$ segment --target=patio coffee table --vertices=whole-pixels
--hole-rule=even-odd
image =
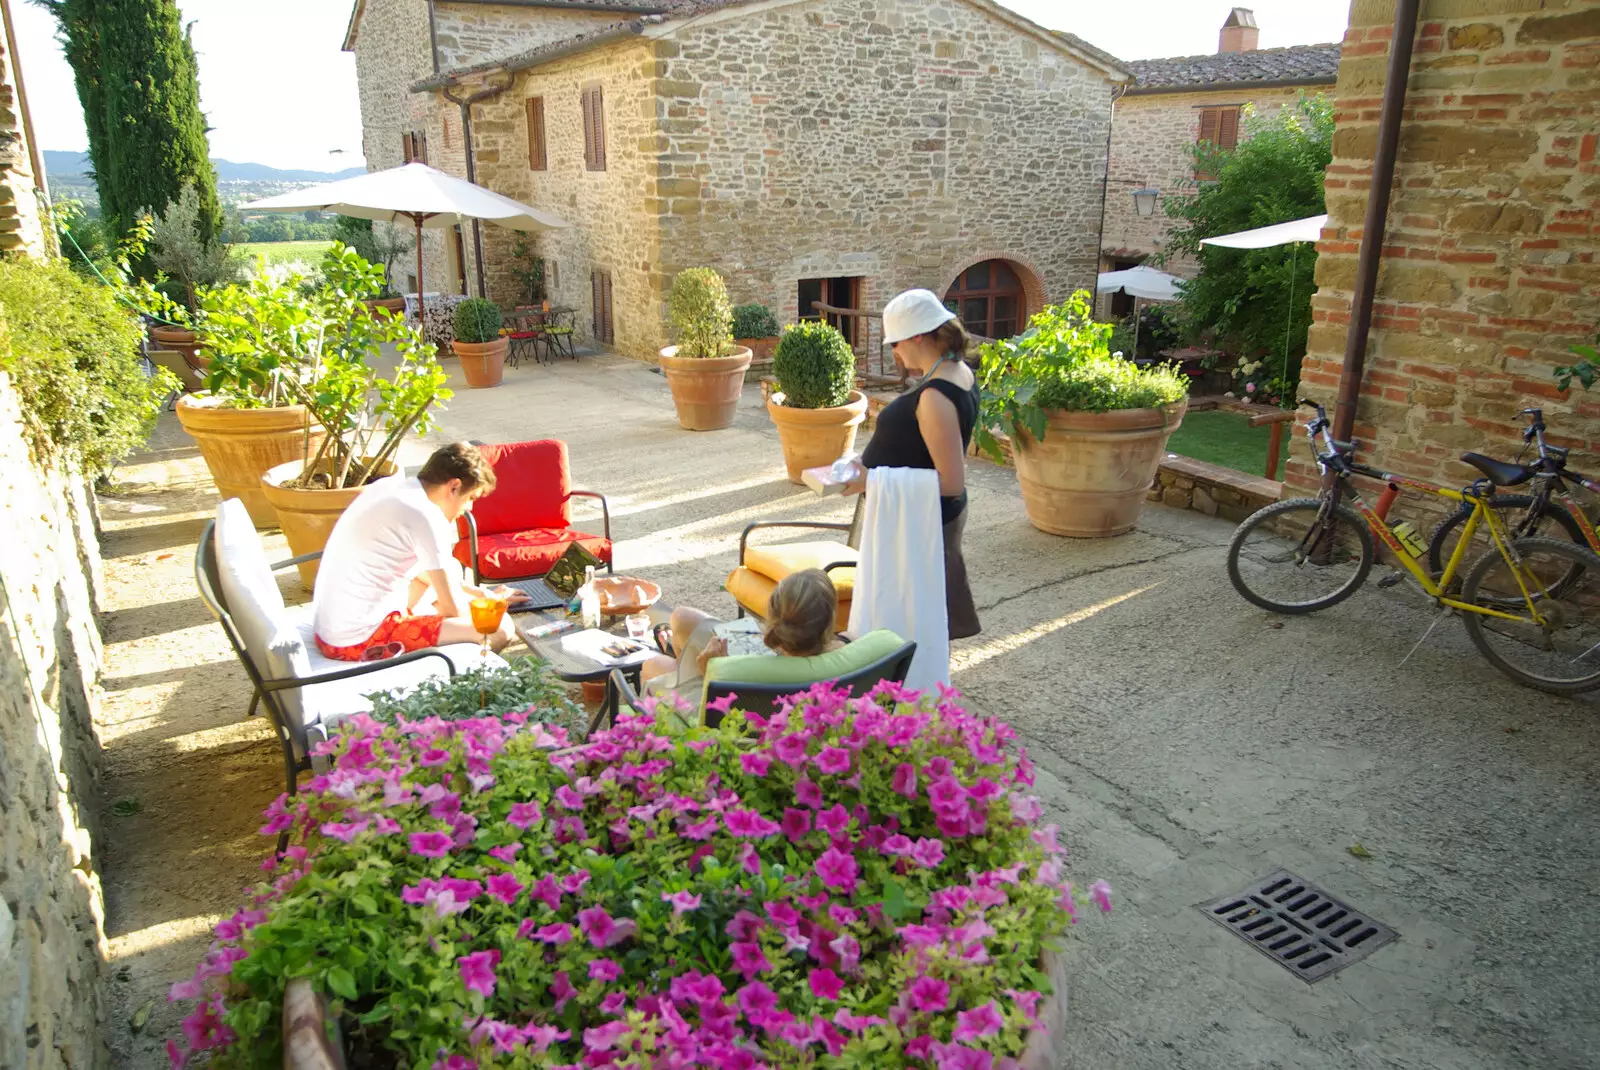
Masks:
[[[538,626],[569,620],[568,614],[561,609],[527,611],[513,615],[513,625],[518,635],[533,653],[547,662],[554,673],[563,681],[577,683],[597,683],[609,681],[613,667],[567,649],[560,640],[580,629],[573,629],[552,635],[534,636],[529,633]],[[608,710],[616,701],[609,685],[606,696],[590,722],[589,731],[594,733],[607,716]],[[601,630],[618,635],[626,635],[625,618],[603,619]],[[631,685],[637,690],[641,688],[642,663],[621,669]],[[641,642],[646,647],[656,649],[653,636],[648,635]]]

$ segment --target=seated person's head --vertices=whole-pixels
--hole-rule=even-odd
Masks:
[[[770,648],[787,656],[808,657],[822,653],[832,637],[837,610],[837,593],[825,571],[812,569],[791,574],[778,584],[770,598],[764,642]]]
[[[455,521],[469,506],[472,501],[491,492],[496,482],[494,472],[475,445],[467,442],[455,442],[439,448],[428,459],[419,471],[418,478],[428,495],[444,512],[448,520]]]

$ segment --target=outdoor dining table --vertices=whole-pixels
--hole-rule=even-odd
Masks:
[[[513,628],[534,655],[546,661],[554,674],[563,681],[591,685],[608,682],[614,667],[567,648],[561,640],[581,629],[575,628],[548,635],[533,635],[533,630],[542,626],[570,620],[564,607],[547,610],[531,610],[513,615]],[[605,695],[591,721],[589,732],[596,732],[613,710],[617,699],[608,685]],[[601,630],[620,636],[627,635],[624,617],[602,618]],[[636,691],[642,689],[641,676],[643,662],[621,669],[630,684]],[[657,649],[652,635],[648,635],[639,643],[653,650]]]

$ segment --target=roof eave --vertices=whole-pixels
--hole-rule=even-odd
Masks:
[[[1123,96],[1172,95],[1191,93],[1253,89],[1290,88],[1294,87],[1334,85],[1337,79],[1334,75],[1320,76],[1182,84],[1170,84],[1151,86],[1130,86]]]
[[[597,33],[572,40],[556,48],[540,51],[444,72],[413,84],[409,90],[414,93],[430,92],[461,84],[464,79],[473,79],[498,73],[514,74],[605,45],[639,36],[643,31],[643,20],[634,20]]]
[[[347,30],[341,50],[345,52],[351,52],[355,50],[357,33],[359,22],[365,6],[365,0],[354,0],[351,14],[347,26]]]

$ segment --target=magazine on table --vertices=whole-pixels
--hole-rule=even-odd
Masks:
[[[614,668],[629,667],[640,664],[649,659],[655,652],[653,647],[624,636],[618,636],[599,630],[586,630],[561,637],[561,646],[569,653],[587,658],[603,666]]]

